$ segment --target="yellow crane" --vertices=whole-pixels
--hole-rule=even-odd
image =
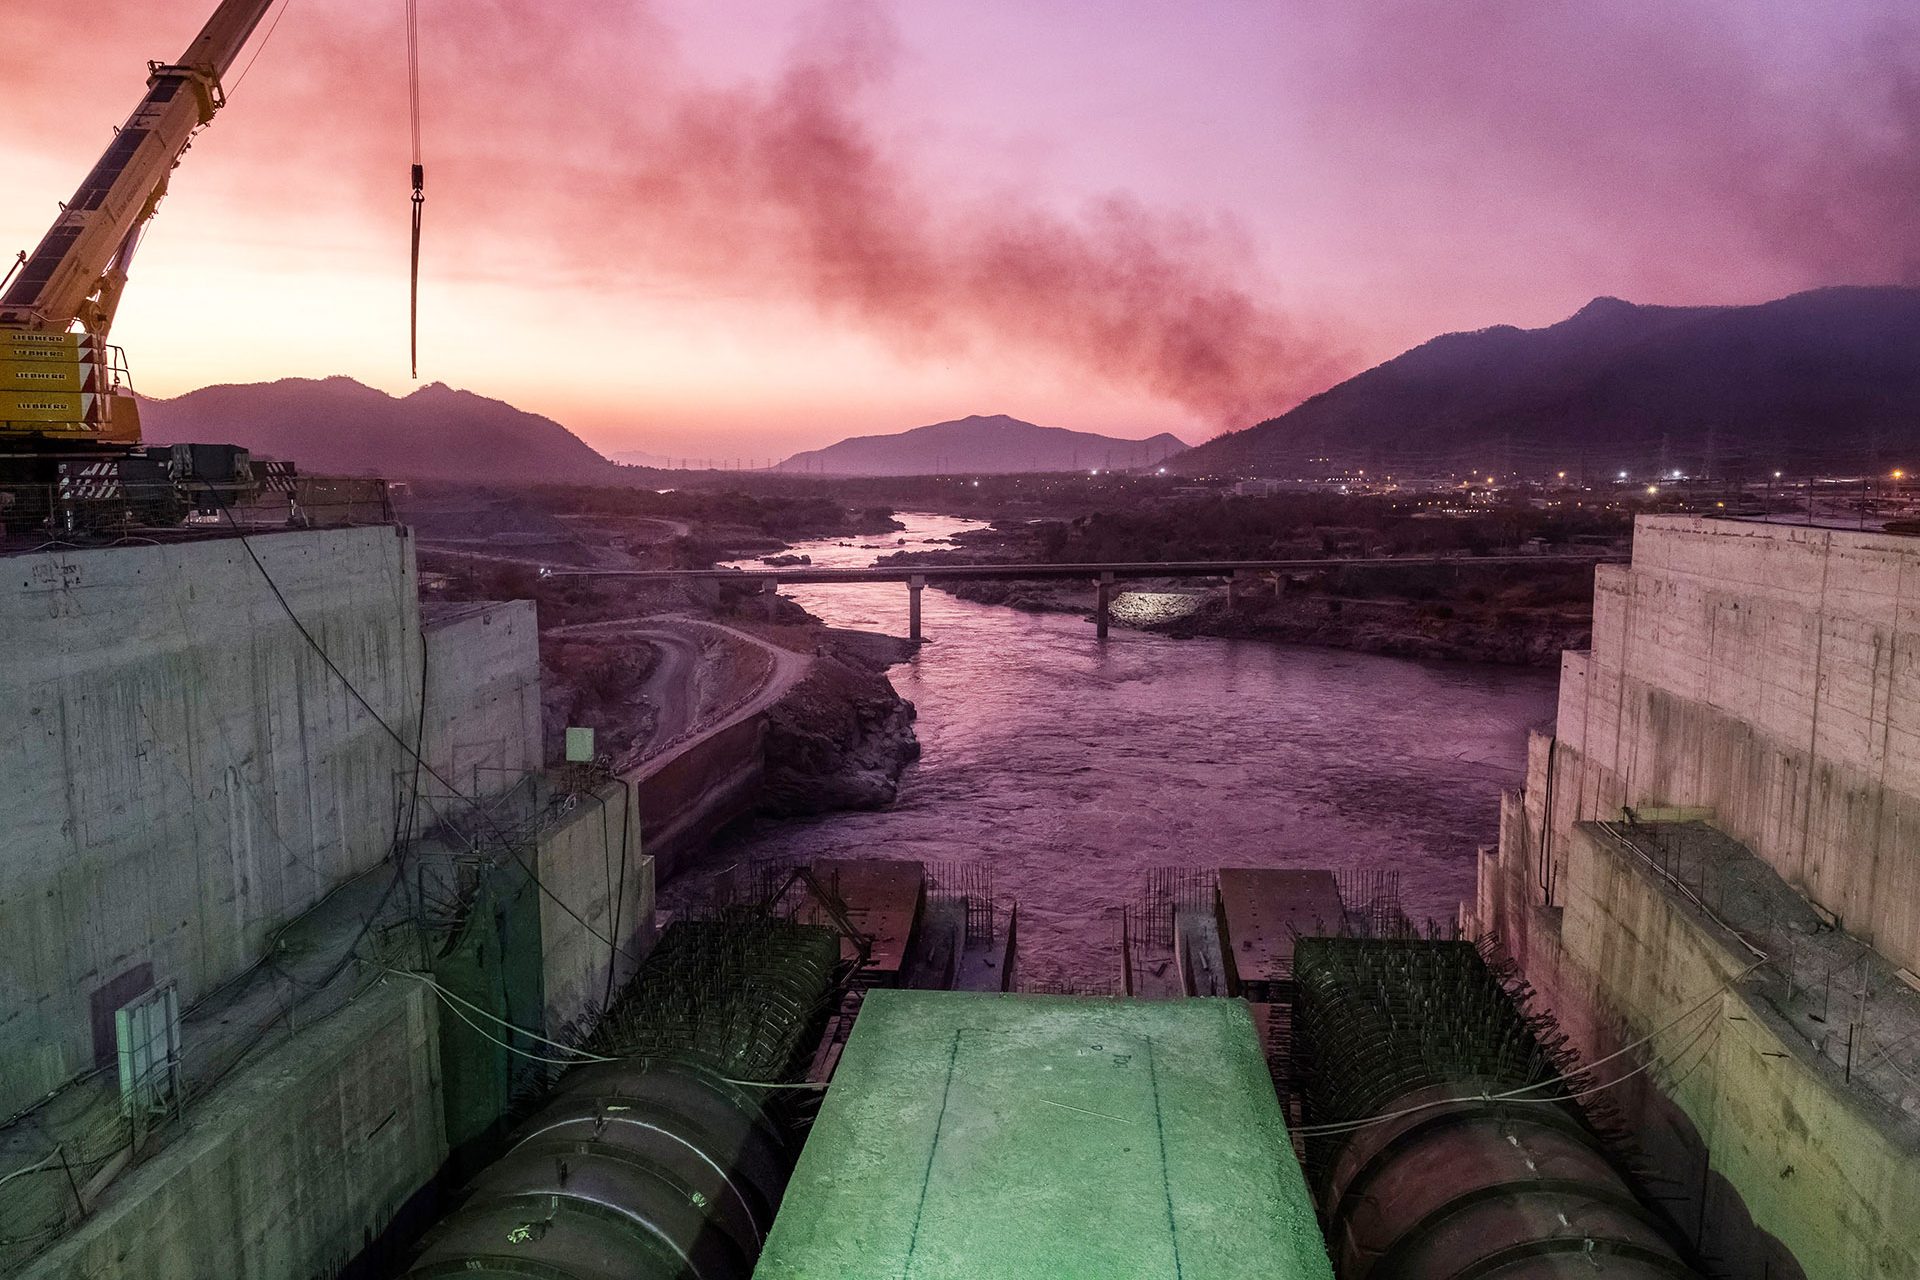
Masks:
[[[131,446],[140,441],[138,410],[127,386],[124,359],[106,340],[141,237],[167,191],[171,173],[194,138],[224,105],[223,79],[275,0],[224,0],[177,63],[150,63],[147,92],[31,255],[22,258],[0,294],[0,448],[12,453],[22,446]]]
[[[123,352],[108,339],[135,253],[184,153],[225,104],[223,81],[277,0],[223,0],[177,63],[150,63],[146,92],[31,255],[23,253],[0,283],[0,515],[10,527],[48,522],[74,527],[78,499],[104,500],[116,519],[178,520],[189,503],[205,503],[211,486],[242,493],[255,479],[246,451],[230,446],[142,448],[139,414]],[[136,501],[135,489],[164,494],[163,501]]]

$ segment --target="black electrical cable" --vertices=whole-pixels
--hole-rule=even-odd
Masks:
[[[424,197],[424,169],[422,149],[421,104],[417,0],[405,0],[405,12],[412,153],[410,174],[412,215],[411,227],[410,312],[410,362],[413,379],[418,379],[418,330],[420,255]]]
[[[416,750],[378,712],[334,661],[297,615],[253,547],[250,539],[224,499],[210,483],[202,480],[201,484],[238,536],[251,561],[298,632],[332,673],[382,730],[414,760],[417,766],[455,798],[473,809],[491,830],[507,853],[536,887],[585,929],[589,935],[608,945],[621,954],[635,958],[614,939],[596,929],[574,908],[551,890],[521,856],[484,806],[457,788]]]
[[[232,84],[225,89],[225,96],[230,99],[232,95],[246,78],[270,41],[287,12],[292,6],[293,0],[285,0],[277,16],[269,27],[252,55]]]
[[[616,938],[619,934],[624,905],[624,897],[629,861],[629,821],[633,805],[632,782],[622,777],[623,795],[623,811],[620,842],[620,869],[617,887],[613,894],[611,932]],[[608,975],[603,1007],[611,1008],[615,983],[618,952],[610,952]],[[605,800],[601,799],[603,824],[605,820]]]

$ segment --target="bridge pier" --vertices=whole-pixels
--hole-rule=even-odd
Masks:
[[[1244,585],[1239,572],[1236,571],[1229,575],[1226,582],[1227,604],[1230,612],[1237,610],[1243,597]]]
[[[773,577],[766,577],[761,583],[762,607],[765,619],[770,623],[778,620],[778,579]]]
[[[909,589],[909,641],[919,643],[923,641],[922,624],[922,593],[925,583],[925,575],[913,575],[908,578],[907,584]]]
[[[1103,640],[1108,637],[1110,621],[1110,610],[1112,590],[1116,575],[1112,571],[1101,572],[1098,579],[1095,621],[1097,638]]]

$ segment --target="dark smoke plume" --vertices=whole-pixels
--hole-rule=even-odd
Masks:
[[[1342,358],[1326,332],[1281,310],[1246,238],[1227,221],[1149,209],[1127,195],[1114,195],[1069,218],[1019,194],[986,199],[979,190],[936,190],[864,109],[866,92],[889,77],[895,56],[890,25],[871,7],[842,6],[833,22],[802,45],[772,83],[720,88],[700,86],[666,55],[559,39],[542,40],[488,77],[507,82],[540,66],[565,89],[546,103],[538,131],[494,118],[481,148],[468,144],[460,175],[466,196],[481,195],[486,151],[511,145],[498,164],[520,172],[510,191],[493,191],[490,204],[518,203],[523,227],[578,268],[618,286],[673,275],[731,294],[801,298],[915,356],[946,358],[963,351],[1071,367],[1104,384],[1143,389],[1193,410],[1223,429],[1267,416],[1326,384]],[[523,4],[499,4],[460,41],[462,54],[484,63],[499,59],[488,31],[531,18]],[[468,87],[461,128],[482,126]]]

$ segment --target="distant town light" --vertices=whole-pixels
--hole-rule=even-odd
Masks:
[[[1165,466],[1158,468],[1157,474],[1162,475],[1167,474]]]
[[[1623,470],[1618,473],[1618,478],[1623,481],[1628,479],[1628,471]]]
[[[978,479],[972,480],[972,487],[979,487],[980,483]]]
[[[1566,478],[1567,473],[1563,470],[1557,472],[1557,478],[1563,480]]]
[[[1773,476],[1776,480],[1782,478],[1782,472],[1778,470],[1773,472]]]
[[[1670,478],[1676,480],[1683,478],[1682,473],[1679,469],[1676,469],[1671,472]]]
[[[1894,469],[1891,474],[1891,478],[1897,481],[1905,478],[1906,472],[1902,469]]]
[[[1649,485],[1646,491],[1649,496],[1657,495],[1659,491],[1658,485]]]

